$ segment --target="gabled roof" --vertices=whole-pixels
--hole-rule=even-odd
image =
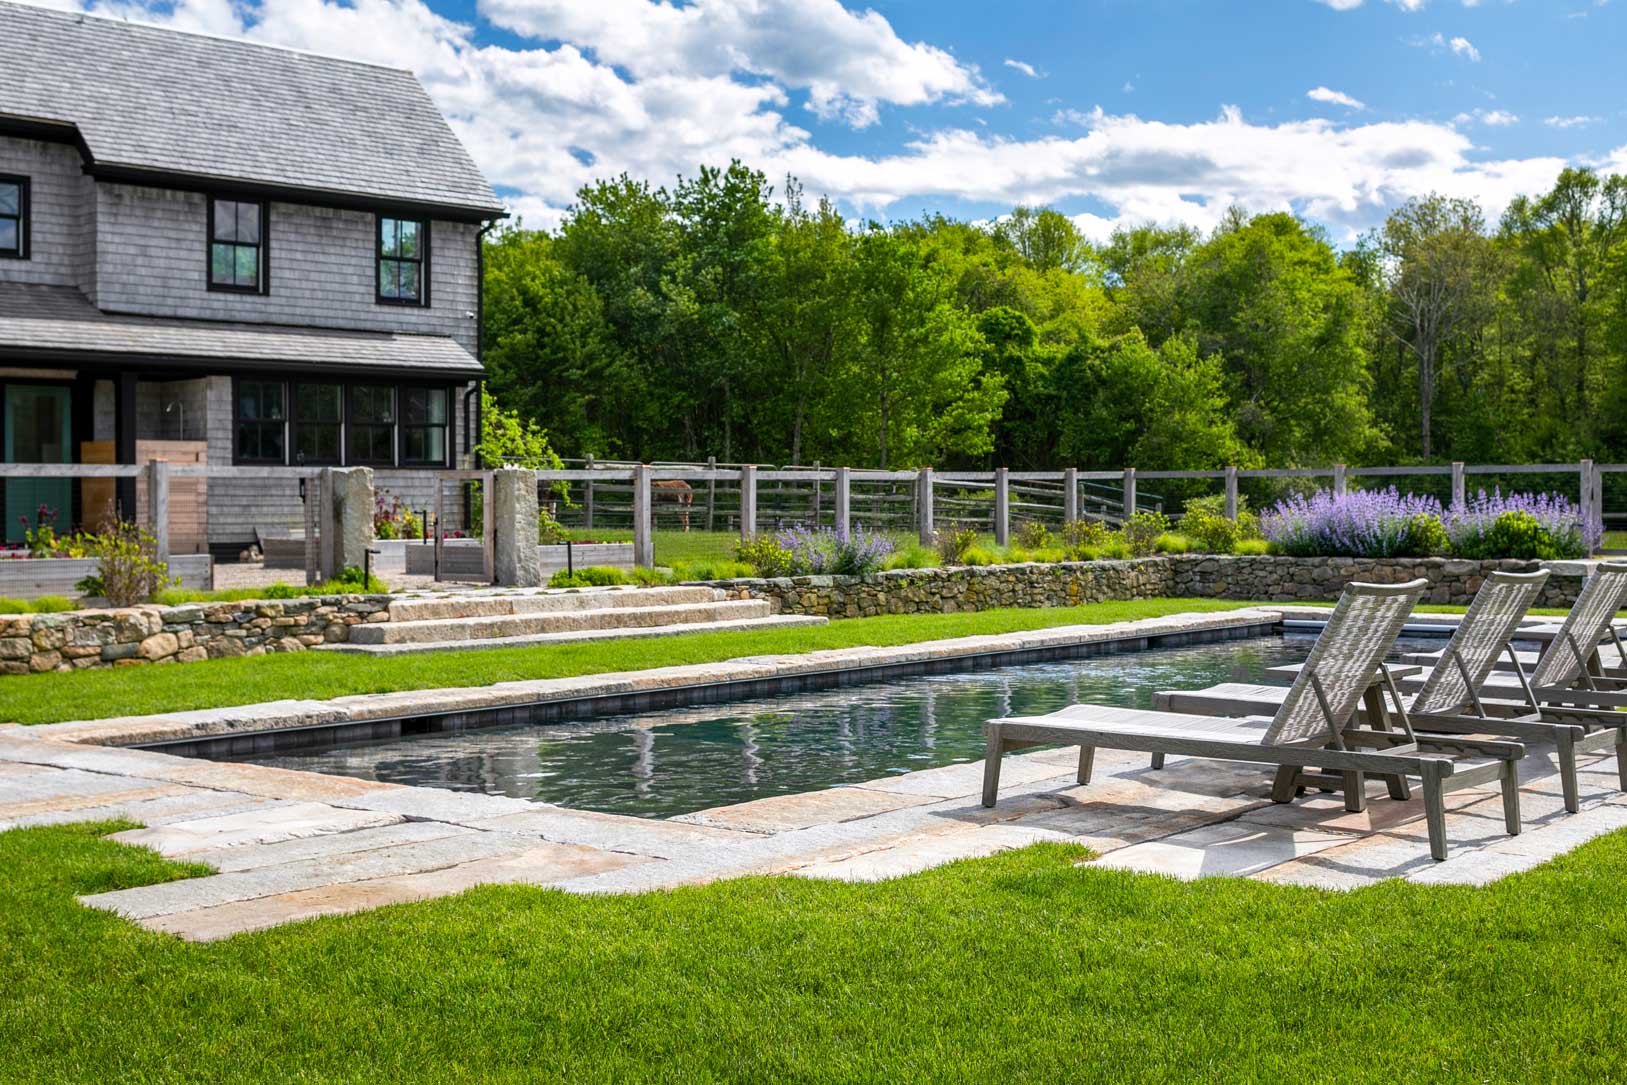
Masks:
[[[398,69],[0,0],[0,41],[7,42],[0,66],[0,130],[75,130],[94,174],[137,182],[171,177],[282,190],[312,198],[335,196],[438,209],[447,217],[490,217],[502,212],[501,203],[414,74]]]
[[[482,376],[481,364],[463,347],[446,336],[301,328],[283,326],[119,315],[101,312],[74,287],[0,283],[0,358],[67,364],[89,361],[144,361],[156,366],[176,365],[205,367],[247,365],[264,370],[310,371],[354,368],[369,373],[396,371],[402,374],[473,379]]]

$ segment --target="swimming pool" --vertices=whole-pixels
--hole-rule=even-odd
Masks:
[[[504,795],[588,810],[655,817],[868,780],[982,757],[982,723],[995,716],[1046,713],[1079,701],[1148,708],[1155,690],[1201,687],[1238,678],[1258,680],[1266,667],[1303,660],[1312,638],[1289,635],[875,682],[865,685],[575,722],[491,727],[244,758],[236,760],[384,781]]]

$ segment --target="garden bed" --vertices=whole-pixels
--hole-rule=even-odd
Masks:
[[[30,557],[0,558],[0,598],[30,600],[50,595],[74,598],[81,594],[74,586],[85,578],[97,576],[101,559],[92,557],[78,558]],[[208,589],[213,587],[213,561],[209,554],[174,554],[168,560],[169,575],[179,579],[179,587]]]

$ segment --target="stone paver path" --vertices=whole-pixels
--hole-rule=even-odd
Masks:
[[[960,764],[805,794],[764,799],[661,821],[577,811],[510,798],[398,785],[74,743],[14,729],[0,735],[0,828],[123,817],[143,824],[113,838],[215,868],[210,876],[87,896],[82,902],[190,940],[215,939],[296,920],[448,895],[482,884],[521,883],[586,894],[646,891],[751,874],[776,874],[863,882],[891,878],[1040,841],[1077,841],[1100,855],[1082,866],[1159,873],[1186,878],[1223,874],[1343,890],[1398,876],[1421,882],[1479,884],[1537,864],[1598,835],[1627,825],[1627,799],[1618,791],[1612,758],[1583,763],[1581,813],[1565,815],[1549,751],[1535,747],[1522,765],[1523,835],[1503,835],[1499,797],[1487,788],[1448,796],[1449,861],[1430,861],[1420,801],[1394,802],[1375,784],[1367,812],[1348,814],[1338,797],[1311,795],[1284,807],[1268,801],[1269,769],[1175,759],[1153,772],[1144,757],[1101,750],[1091,786],[1073,784],[1074,751],[1056,749],[1007,758],[1001,801],[993,811],[980,807],[981,764]]]

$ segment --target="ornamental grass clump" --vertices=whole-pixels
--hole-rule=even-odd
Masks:
[[[1598,526],[1585,524],[1580,510],[1562,495],[1517,493],[1504,496],[1496,489],[1489,495],[1483,490],[1461,504],[1454,504],[1444,516],[1444,528],[1456,556],[1474,559],[1513,559],[1536,560],[1574,559],[1586,556],[1599,542]]]
[[[1445,552],[1450,544],[1441,526],[1441,506],[1428,496],[1404,495],[1394,488],[1386,490],[1353,491],[1339,497],[1324,489],[1309,497],[1295,496],[1284,499],[1260,517],[1260,533],[1283,555],[1308,557],[1335,556],[1364,557],[1422,557]]]
[[[779,530],[773,539],[789,556],[788,575],[863,575],[880,571],[894,550],[894,543],[886,536],[856,528],[843,532],[828,528],[811,528],[799,525]]]

